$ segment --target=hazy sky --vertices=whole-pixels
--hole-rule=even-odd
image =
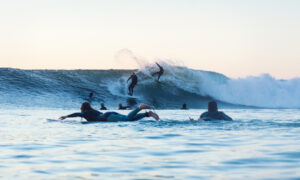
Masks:
[[[285,78],[300,77],[300,0],[174,0],[38,0],[0,0],[0,67],[8,67],[32,69],[38,68],[55,69],[87,69],[136,68],[135,64],[129,62],[117,65],[115,58],[118,51],[125,48],[150,61],[169,59],[181,61],[187,66],[194,69],[210,70],[222,73],[230,77],[243,77],[249,75],[257,75],[263,73],[268,73],[278,78]]]

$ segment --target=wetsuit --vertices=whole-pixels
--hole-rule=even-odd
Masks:
[[[220,111],[216,111],[214,112],[203,112],[205,113],[201,114],[200,119],[205,120],[231,120],[233,119],[224,113],[225,112]]]
[[[87,111],[85,112],[75,113],[65,116],[68,117],[80,117],[84,118],[88,121],[113,121],[111,122],[118,121],[136,121],[141,119],[145,117],[149,117],[149,115],[146,111],[146,113],[137,113],[141,110],[138,108],[136,108],[136,109],[130,112],[127,116],[125,115],[120,114],[116,112],[108,112],[104,113],[104,114],[98,111],[94,110]]]
[[[119,108],[117,109],[121,110],[125,110],[129,108],[129,106],[121,106],[123,105],[119,106]]]
[[[129,96],[130,94],[132,97],[133,93],[133,89],[137,83],[138,79],[136,75],[134,74],[130,76],[127,81],[129,81],[131,78],[131,83],[128,88],[129,92]]]
[[[158,82],[160,78],[160,76],[164,73],[164,69],[157,63],[156,63],[159,68],[159,71],[152,74],[152,76],[155,76],[157,73],[158,77]]]
[[[103,107],[100,108],[100,110],[107,110],[107,108],[103,106]]]

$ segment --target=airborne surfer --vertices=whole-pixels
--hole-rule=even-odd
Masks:
[[[132,74],[129,78],[128,77],[127,84],[128,82],[131,78],[131,83],[128,87],[129,93],[128,93],[131,97],[133,94],[133,89],[137,83],[138,79],[135,73],[133,71]]]
[[[152,76],[158,75],[158,82],[160,78],[160,77],[164,72],[164,70],[162,66],[160,66],[156,61],[157,66],[159,67],[159,71],[152,74]]]

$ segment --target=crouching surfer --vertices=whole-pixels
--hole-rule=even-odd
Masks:
[[[132,111],[127,115],[120,114],[116,112],[108,112],[104,113],[104,114],[92,108],[90,104],[86,102],[81,105],[81,112],[75,113],[65,116],[60,117],[60,120],[63,120],[67,118],[76,117],[80,117],[84,118],[88,121],[107,121],[111,122],[118,121],[136,121],[141,119],[145,117],[151,117],[155,119],[155,120],[159,120],[159,116],[155,113],[151,111],[149,111],[144,113],[140,113],[138,112],[144,109],[150,109],[150,105],[142,104],[137,108]]]
[[[227,115],[223,112],[222,111],[218,111],[217,103],[214,101],[212,101],[208,103],[208,111],[201,114],[198,120],[203,120],[207,121],[212,120],[232,120],[232,118]],[[190,118],[191,121],[194,121],[194,119]]]
[[[159,67],[159,71],[152,74],[152,76],[158,75],[158,80],[157,78],[158,82],[161,76],[164,72],[164,70],[162,66],[161,66],[157,63],[155,64]]]

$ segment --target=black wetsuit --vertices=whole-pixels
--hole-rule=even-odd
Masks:
[[[94,110],[89,110],[89,111],[74,113],[66,116],[69,117],[80,117],[84,118],[88,121],[106,121],[106,116],[104,116],[104,114],[98,111]]]
[[[203,112],[205,113],[201,114],[200,119],[205,120],[231,120],[233,119],[224,113],[225,112],[220,111],[216,111],[214,112]]]
[[[106,110],[108,109],[104,106],[99,109],[101,110]]]
[[[133,89],[137,83],[138,79],[136,75],[134,75],[136,74],[132,75],[128,78],[127,82],[128,81],[131,79],[131,83],[128,88],[129,92],[129,96],[130,94],[132,97],[133,93]]]
[[[158,75],[158,82],[160,78],[160,76],[164,73],[164,69],[157,63],[156,63],[159,68],[159,71],[152,74],[152,76]]]
[[[137,113],[141,110],[138,108],[136,108],[127,115],[120,114],[116,112],[108,112],[104,113],[104,114],[98,111],[94,110],[87,111],[83,112],[75,113],[65,116],[68,117],[80,117],[84,118],[88,121],[90,122],[101,121],[108,121],[112,122],[119,121],[136,121],[141,119],[145,117],[149,117],[149,115],[146,111],[146,113]]]
[[[117,109],[121,110],[125,110],[131,107],[127,106],[121,106],[123,105],[119,106],[119,108]]]

